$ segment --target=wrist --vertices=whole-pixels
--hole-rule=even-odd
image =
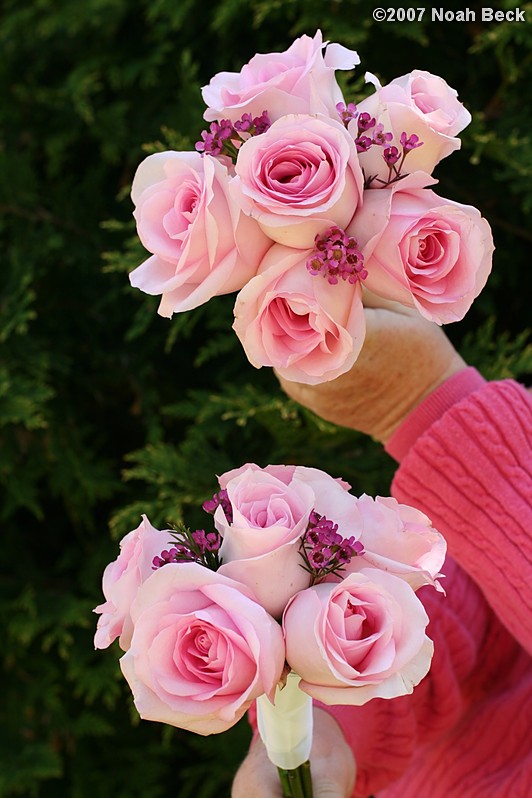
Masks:
[[[385,447],[386,451],[399,462],[403,460],[410,449],[421,436],[453,406],[475,391],[483,387],[486,381],[474,367],[467,367],[451,375],[432,392],[410,413],[387,441]]]
[[[401,384],[393,397],[393,404],[389,406],[389,410],[376,424],[372,434],[374,438],[386,446],[392,438],[416,409],[422,405],[428,397],[434,394],[440,387],[457,374],[467,369],[467,364],[453,349],[452,354],[444,368],[438,371],[436,375],[426,375],[422,380],[420,375],[413,380],[403,380]]]

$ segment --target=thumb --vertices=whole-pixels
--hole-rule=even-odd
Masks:
[[[312,763],[312,776],[313,792],[314,798],[351,798],[354,787],[354,768],[351,770],[347,761],[338,761],[335,756],[331,756],[327,761],[323,759],[318,762]]]
[[[313,788],[314,798],[347,798],[345,797],[352,794],[348,794],[336,784],[332,783],[330,782],[313,782]]]
[[[349,747],[335,719],[327,712],[321,709],[315,708],[314,712],[315,722],[315,730],[311,760],[312,781],[314,794],[314,798],[351,798],[354,790],[356,774],[356,767],[353,753]]]

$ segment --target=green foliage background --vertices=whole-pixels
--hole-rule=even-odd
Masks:
[[[203,522],[197,508],[215,489],[214,474],[247,462],[295,462],[322,467],[351,481],[355,492],[387,493],[394,464],[373,442],[315,419],[283,397],[270,370],[252,370],[230,328],[233,297],[223,297],[170,322],[155,315],[158,301],[130,288],[126,273],[144,257],[134,233],[128,189],[136,166],[150,148],[191,148],[203,126],[200,88],[219,70],[238,70],[254,53],[286,49],[295,36],[321,28],[327,38],[358,50],[363,63],[344,91],[350,100],[367,68],[385,82],[417,67],[442,75],[458,92],[475,117],[463,136],[463,148],[438,168],[439,194],[479,207],[492,225],[497,246],[491,282],[464,322],[447,330],[466,357],[490,378],[513,375],[524,379],[532,360],[524,329],[530,304],[531,116],[532,5],[523,4],[528,23],[432,23],[428,6],[421,23],[373,23],[374,2],[337,0],[113,0],[3,0],[0,22],[0,225],[2,260],[0,290],[0,478],[2,535],[0,589],[0,658],[3,668],[0,696],[0,796],[131,798],[205,798],[228,795],[231,778],[250,735],[245,722],[225,735],[206,739],[137,720],[117,665],[118,649],[95,653],[92,642],[102,569],[117,553],[117,540],[147,512],[155,526],[185,518],[191,525]],[[514,8],[514,2],[500,2],[493,8]],[[462,5],[448,1],[444,8],[458,10]]]

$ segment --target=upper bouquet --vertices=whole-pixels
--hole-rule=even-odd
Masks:
[[[273,763],[293,776],[308,760],[312,738],[312,698],[328,704],[361,705],[377,697],[387,699],[411,693],[429,670],[434,645],[425,633],[429,619],[415,591],[427,584],[441,590],[438,581],[446,550],[445,541],[422,512],[389,498],[351,495],[348,484],[312,467],[246,464],[219,477],[219,491],[202,506],[213,515],[213,530],[157,530],[146,519],[121,541],[119,557],[105,568],[102,585],[106,601],[95,609],[99,617],[94,646],[104,649],[117,639],[124,653],[119,661],[141,718],[163,722],[204,735],[222,732],[235,724],[256,699],[259,729]],[[292,794],[310,796],[309,788]]]
[[[273,366],[285,379],[313,384],[330,380],[349,370],[360,352],[365,337],[362,286],[387,299],[398,301],[438,324],[461,320],[487,281],[494,249],[490,226],[477,209],[440,197],[430,187],[437,182],[431,175],[438,162],[460,147],[458,135],[472,118],[444,79],[418,69],[383,86],[373,74],[365,74],[375,91],[356,105],[345,101],[335,77],[335,70],[350,70],[360,62],[356,53],[338,44],[323,42],[320,30],[312,38],[303,34],[284,53],[257,54],[237,73],[219,72],[202,91],[210,129],[203,131],[195,152],[164,151],[147,157],[138,168],[131,188],[139,237],[151,256],[130,274],[131,284],[150,294],[162,296],[158,312],[165,317],[197,307],[214,296],[237,291],[233,327],[254,367]]]

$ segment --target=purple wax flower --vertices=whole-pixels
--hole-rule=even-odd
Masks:
[[[309,521],[306,532],[300,544],[300,552],[305,563],[305,567],[311,575],[311,584],[315,584],[329,574],[336,573],[349,563],[353,557],[363,553],[363,547],[354,536],[345,539],[338,532],[338,524],[312,510],[309,517]]]
[[[416,134],[413,134],[408,138],[406,132],[402,132],[400,138],[400,143],[406,153],[422,145],[423,143]]]
[[[254,124],[253,116],[249,113],[244,113],[240,120],[239,120],[234,123],[234,129],[239,132],[248,132]]]
[[[394,146],[384,148],[383,157],[385,161],[389,166],[393,166],[401,158],[398,148]]]
[[[357,152],[365,152],[370,149],[373,143],[372,139],[367,136],[359,136],[355,139],[355,143]]]
[[[198,546],[202,555],[207,551],[218,551],[222,542],[220,536],[217,532],[212,532],[206,533],[203,529],[192,531],[192,537]]]
[[[333,285],[338,283],[339,279],[346,280],[352,284],[365,279],[368,271],[364,268],[364,257],[359,249],[356,239],[348,236],[341,228],[333,227],[321,235],[315,237],[315,251],[306,264],[308,271],[314,275],[321,275],[327,279],[329,283]]]
[[[350,121],[357,118],[358,114],[357,108],[355,104],[351,102],[346,106],[343,102],[336,103],[336,109],[343,124],[347,127]]]
[[[382,146],[393,139],[393,132],[384,132],[384,127],[382,123],[379,123],[375,128],[373,134],[372,143],[377,145]]]
[[[359,115],[357,122],[359,132],[367,131],[367,130],[375,126],[376,119],[368,113],[364,112]]]
[[[196,150],[205,154],[209,154],[215,156],[222,154],[225,143],[229,141],[235,134],[235,130],[230,120],[225,119],[218,122],[213,122],[210,124],[209,131],[201,131],[202,141],[197,142],[195,145]]]
[[[331,564],[332,554],[331,549],[324,547],[317,547],[312,549],[307,553],[309,564],[317,570],[326,569]]]
[[[212,499],[205,501],[202,506],[204,511],[210,514],[214,514],[218,506],[221,506],[225,514],[228,523],[232,523],[233,519],[233,512],[231,503],[226,490],[223,489],[213,495]]]
[[[255,129],[255,135],[259,135],[267,131],[271,125],[271,123],[267,111],[263,111],[260,116],[253,119],[253,125]]]
[[[155,556],[152,561],[152,569],[155,570],[167,564],[176,562],[180,559],[188,559],[192,561],[195,560],[195,556],[189,548],[183,545],[178,545],[167,550],[163,550],[159,556]]]

